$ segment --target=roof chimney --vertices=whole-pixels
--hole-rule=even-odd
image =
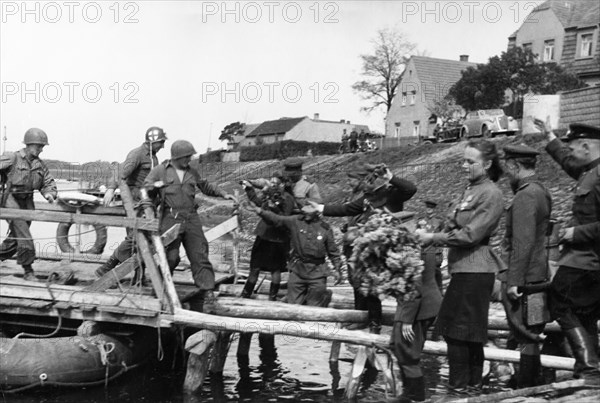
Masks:
[[[346,123],[346,122],[343,118],[342,120],[341,118],[340,123]]]
[[[313,120],[319,120],[320,115],[318,114],[320,113],[314,113],[314,117]]]
[[[459,57],[461,62],[468,62],[469,60],[469,55],[460,55]]]

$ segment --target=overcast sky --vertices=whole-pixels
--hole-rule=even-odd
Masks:
[[[359,55],[372,51],[371,41],[378,29],[396,26],[428,56],[458,60],[460,54],[469,54],[470,61],[483,62],[506,49],[508,36],[518,28],[538,1],[440,1],[436,2],[384,1],[211,2],[207,1],[99,1],[41,2],[1,1],[0,68],[2,95],[0,110],[0,129],[7,128],[6,150],[19,150],[24,132],[30,127],[40,127],[48,133],[51,142],[41,157],[80,163],[97,160],[122,161],[129,150],[141,144],[147,127],[156,125],[164,128],[170,139],[158,159],[168,158],[172,140],[189,139],[200,152],[225,146],[218,139],[221,129],[231,122],[257,123],[282,117],[312,116],[318,112],[321,119],[334,120],[346,119],[383,132],[383,112],[367,115],[359,110],[364,104],[350,86],[360,78],[361,63]]]

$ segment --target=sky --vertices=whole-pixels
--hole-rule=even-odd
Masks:
[[[169,137],[165,149],[159,152],[159,160],[169,158],[169,150],[173,140],[184,139],[191,141],[199,152],[226,147],[218,138],[223,127],[232,122],[258,123],[283,117],[319,116],[324,120],[345,120],[370,126],[371,130],[384,132],[384,110],[366,114],[361,107],[370,105],[351,89],[353,83],[361,79],[361,55],[371,53],[377,31],[384,28],[396,28],[417,45],[419,53],[432,57],[457,60],[461,54],[469,55],[469,61],[482,63],[506,50],[508,38],[525,20],[539,1],[156,1],[1,1],[0,6],[0,76],[1,88],[0,125],[2,139],[1,152],[22,148],[23,135],[29,127],[39,127],[48,133],[50,144],[40,157],[78,163],[101,160],[123,161],[129,150],[141,144],[148,126],[163,127]]]

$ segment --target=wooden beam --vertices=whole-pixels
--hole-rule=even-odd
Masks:
[[[83,304],[97,306],[112,306],[135,309],[146,310],[154,312],[161,312],[160,302],[154,298],[132,295],[123,295],[101,292],[94,292],[84,291],[78,287],[71,287],[75,289],[68,290],[51,284],[45,284],[28,282],[21,284],[12,283],[0,277],[0,297],[21,298],[27,295],[27,298],[52,302],[64,302],[76,306]]]
[[[103,215],[118,216],[127,216],[123,207],[105,207],[101,205],[89,205],[81,207],[81,212],[85,214]],[[35,210],[43,211],[68,212],[74,212],[76,208],[72,206],[65,205],[64,203],[58,202],[51,204],[44,202],[34,202]]]
[[[209,243],[230,232],[238,228],[238,221],[237,216],[234,216],[212,228],[205,232],[205,237]]]
[[[158,220],[154,219],[136,218],[125,218],[121,217],[71,213],[55,211],[46,211],[28,210],[5,208],[0,208],[0,215],[4,220],[19,219],[29,221],[58,222],[94,225],[99,225],[130,228],[136,228],[140,230],[153,231],[157,231],[159,225]]]
[[[296,322],[222,317],[180,309],[175,309],[174,315],[165,315],[164,318],[169,320],[176,324],[185,325],[217,331],[225,330],[236,332],[251,332],[267,334],[279,334],[319,340],[337,341],[366,346],[375,346],[387,349],[389,345],[389,336],[372,334],[366,332],[346,330],[330,324],[315,323],[311,324]],[[485,347],[484,352],[486,359],[496,361],[519,362],[521,354],[517,351],[491,348]],[[541,355],[542,366],[573,371],[574,359],[570,358]],[[423,352],[438,355],[447,355],[447,345],[443,342],[426,341]]]

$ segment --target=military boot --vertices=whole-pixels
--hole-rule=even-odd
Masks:
[[[521,354],[520,357],[519,370],[517,378],[517,388],[521,388],[532,387],[537,385],[540,378],[541,367],[540,356],[538,355],[529,355]]]
[[[274,283],[272,282],[270,286],[269,297],[269,301],[276,301],[277,299],[278,293],[280,288],[280,284],[278,283]]]
[[[217,298],[214,293],[213,290],[207,290],[203,292],[204,302],[202,312],[206,312],[207,310],[211,310],[211,311],[219,307],[218,303]]]
[[[23,279],[26,281],[28,281],[37,282],[38,280],[34,273],[34,271],[31,265],[23,265],[24,273]]]
[[[255,285],[256,287],[256,282],[246,281],[242,292],[240,296],[242,298],[251,298],[252,295],[254,291]]]
[[[595,352],[595,347],[592,343],[591,339],[583,327],[577,327],[563,331],[568,340],[572,350],[575,359],[574,374],[574,378],[596,378],[600,377],[600,374],[598,358]]]
[[[95,271],[96,276],[99,278],[110,271],[120,263],[118,259],[113,256],[111,256],[107,261],[98,267]]]

